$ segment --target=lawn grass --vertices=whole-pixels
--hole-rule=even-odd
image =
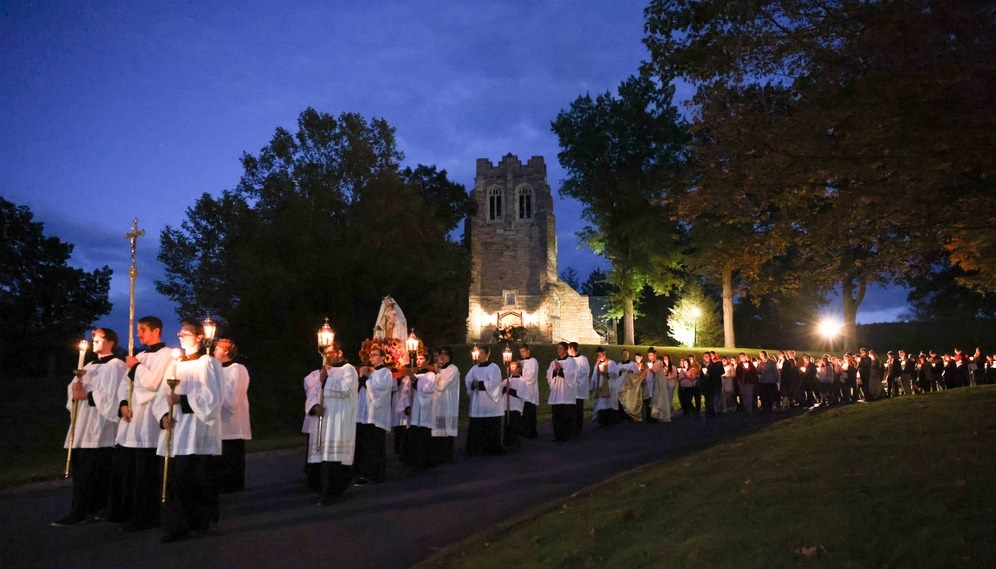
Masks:
[[[423,563],[420,567],[546,567],[585,568],[684,567],[737,568],[812,567],[875,568],[996,567],[993,545],[996,534],[996,414],[996,385],[829,409],[782,421],[757,433],[670,461],[642,467],[565,499],[542,505],[516,520],[474,536]]]

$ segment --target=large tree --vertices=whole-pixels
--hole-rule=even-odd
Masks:
[[[924,259],[946,243],[954,260],[968,264],[980,275],[993,274],[984,254],[996,238],[982,229],[996,221],[992,182],[996,112],[987,97],[996,87],[994,13],[989,3],[897,0],[887,2],[788,0],[654,0],[647,10],[647,43],[652,55],[644,71],[651,76],[678,77],[694,86],[691,106],[701,128],[711,132],[712,154],[723,158],[722,169],[737,172],[738,190],[789,214],[800,254],[794,276],[820,280],[843,291],[845,319],[851,327],[869,283],[909,278]]]
[[[470,207],[466,192],[433,167],[399,168],[403,156],[396,146],[393,127],[381,119],[367,120],[351,112],[335,116],[308,109],[300,115],[296,134],[279,127],[268,145],[257,154],[243,154],[244,173],[237,187],[216,198],[205,194],[187,213],[188,219],[178,228],[167,227],[161,236],[160,258],[166,266],[167,279],[157,284],[160,291],[180,303],[180,313],[217,318],[259,353],[271,349],[297,349],[314,343],[314,332],[327,315],[346,346],[354,346],[370,335],[382,296],[393,295],[424,340],[436,340],[462,335],[469,271],[466,251],[448,236]]]
[[[685,128],[672,100],[674,90],[671,85],[633,76],[620,85],[617,96],[606,93],[593,98],[589,95],[580,96],[551,124],[562,149],[557,158],[569,175],[560,189],[561,195],[573,197],[583,203],[583,217],[588,224],[579,235],[585,243],[612,263],[609,280],[616,290],[612,298],[622,314],[623,343],[633,344],[635,303],[644,286],[649,285],[661,294],[680,284],[673,271],[680,263],[678,243],[681,228],[664,212],[664,204],[680,182],[680,171],[684,152]]]
[[[74,246],[55,237],[44,235],[44,224],[33,221],[33,215],[27,206],[18,206],[0,197],[0,320],[0,369],[7,373],[38,373],[51,363],[59,352],[68,353],[74,340],[78,340],[99,317],[110,312],[112,306],[108,299],[111,271],[108,266],[89,272],[68,266]]]

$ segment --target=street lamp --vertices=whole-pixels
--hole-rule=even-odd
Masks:
[[[700,317],[702,316],[702,312],[700,308],[696,306],[693,306],[688,313],[693,320],[693,332],[692,347],[695,347],[697,342],[697,324]]]
[[[210,317],[206,317],[203,322],[204,334],[204,341],[206,345],[206,349],[210,354],[211,347],[213,343],[217,329],[216,325]]]
[[[842,332],[843,325],[840,321],[833,318],[823,318],[818,325],[818,332],[828,341],[831,351],[833,348],[834,339]]]

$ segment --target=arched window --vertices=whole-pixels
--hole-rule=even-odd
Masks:
[[[503,215],[502,194],[502,189],[498,186],[492,186],[488,191],[488,209],[489,213],[488,218],[491,221],[501,220]]]
[[[531,187],[527,185],[519,187],[517,191],[518,219],[532,219],[533,215],[533,191]]]

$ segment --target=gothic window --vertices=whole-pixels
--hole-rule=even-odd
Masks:
[[[518,212],[518,219],[532,219],[533,215],[533,189],[529,186],[522,186],[517,190]]]
[[[488,209],[489,213],[488,218],[491,221],[501,220],[503,216],[502,191],[499,186],[493,186],[488,191]]]

